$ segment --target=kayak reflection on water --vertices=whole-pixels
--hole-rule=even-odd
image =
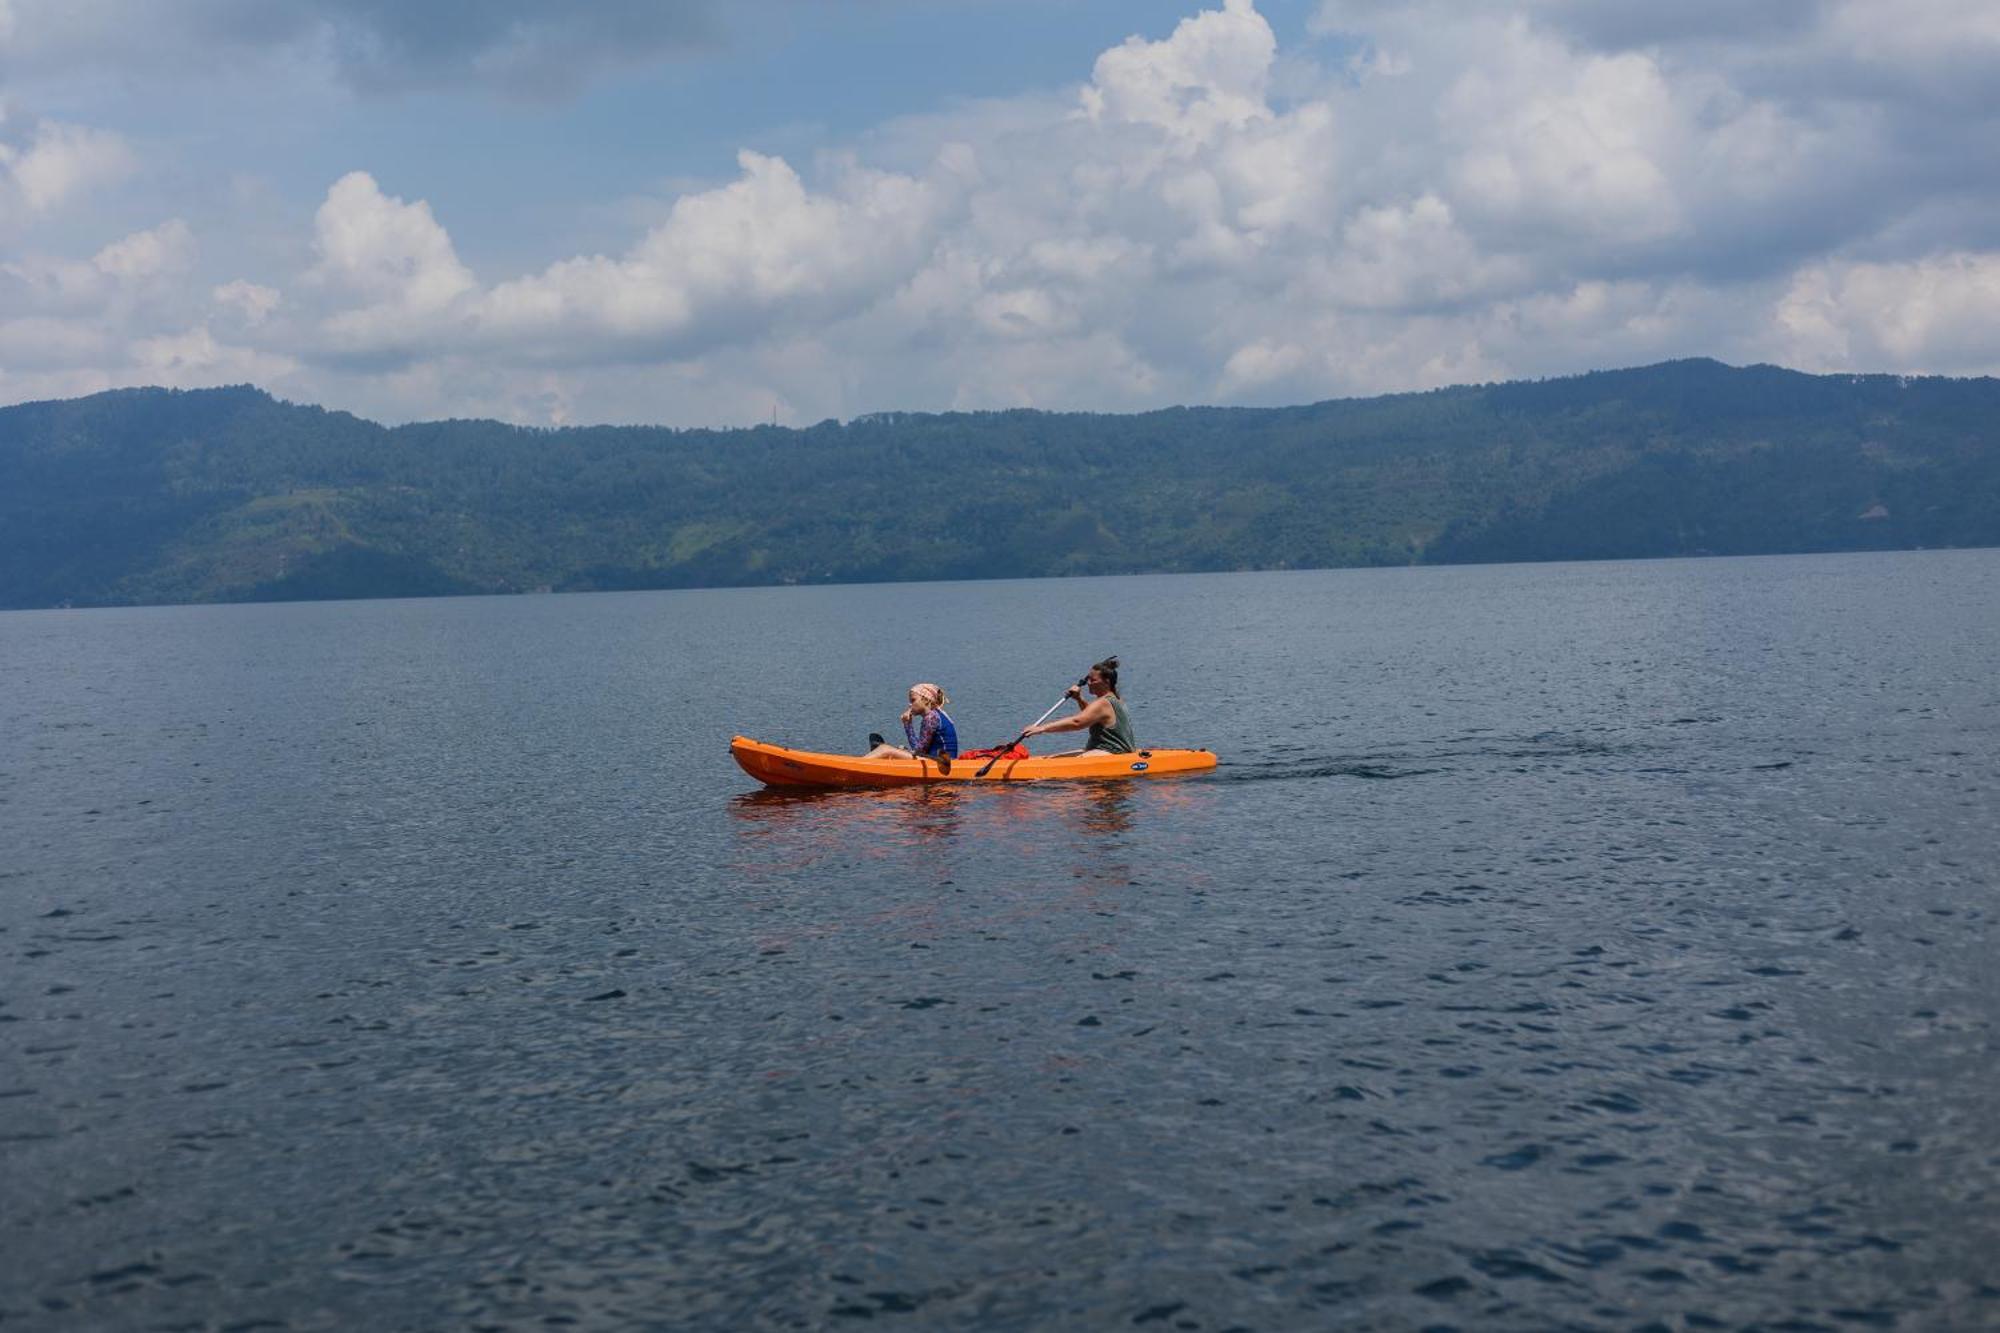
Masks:
[[[916,785],[904,787],[858,788],[763,788],[730,797],[729,810],[746,836],[781,839],[786,855],[766,859],[764,864],[805,865],[823,856],[891,858],[910,846],[957,840],[966,793],[955,785]]]
[[[989,836],[1011,840],[1021,836],[1023,826],[1072,825],[1078,832],[1103,836],[1130,832],[1143,794],[1127,782],[1005,787],[980,796],[963,786],[947,784],[875,788],[764,788],[733,795],[728,808],[747,836],[784,838],[791,854],[766,864],[796,864],[822,854],[891,856],[899,849],[925,843]]]

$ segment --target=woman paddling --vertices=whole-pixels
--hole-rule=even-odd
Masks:
[[[958,755],[958,744],[955,726],[944,708],[949,699],[937,684],[919,683],[911,686],[908,695],[909,705],[900,716],[909,748],[897,747],[884,743],[879,736],[870,736],[874,746],[863,758],[871,759],[924,757],[949,761]]]
[[[1079,704],[1079,711],[1070,717],[1031,726],[1025,734],[1030,736],[1063,731],[1088,729],[1086,748],[1048,756],[1054,758],[1069,757],[1096,752],[1109,753],[1131,753],[1137,749],[1136,738],[1122,698],[1118,694],[1118,659],[1114,656],[1092,666],[1081,687],[1073,686],[1065,693]],[[1085,688],[1095,697],[1088,704],[1082,699]]]

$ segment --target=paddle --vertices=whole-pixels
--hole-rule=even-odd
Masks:
[[[983,778],[1005,753],[1025,740],[1029,730],[1046,720],[1069,699],[1069,692],[1065,691],[1064,695],[1047,711],[1012,741],[1005,746],[999,747],[1000,753],[993,756],[974,774],[975,778]],[[1078,680],[1075,688],[1080,689],[1085,687],[1088,677]]]

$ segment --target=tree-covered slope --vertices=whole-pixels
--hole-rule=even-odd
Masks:
[[[2000,544],[2000,381],[1827,376],[1691,361],[1549,381],[1469,387],[1284,409],[1178,409],[1128,416],[1031,412],[886,414],[799,430],[534,429],[456,420],[387,429],[342,413],[281,403],[254,389],[128,391],[0,409],[0,607],[191,601],[1676,555]]]

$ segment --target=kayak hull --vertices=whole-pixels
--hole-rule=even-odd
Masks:
[[[1068,758],[1036,757],[996,760],[983,778],[975,776],[988,764],[984,759],[959,759],[943,764],[931,759],[864,759],[858,756],[804,751],[735,736],[730,745],[732,755],[749,776],[773,787],[870,788],[920,785],[943,782],[1010,782],[1064,780],[1103,780],[1162,776],[1212,770],[1218,761],[1212,751],[1185,749],[1149,749],[1127,754],[1093,754]]]

